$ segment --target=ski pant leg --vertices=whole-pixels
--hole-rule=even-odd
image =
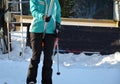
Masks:
[[[44,43],[44,51],[43,49],[44,53],[44,58],[42,70],[42,84],[52,84],[52,62],[53,64],[52,59],[53,49],[55,38],[55,36],[50,34],[46,34],[45,36]]]
[[[32,56],[29,66],[28,70],[27,81],[26,80],[27,84],[31,81],[36,82],[34,83],[38,82],[36,80],[38,68],[38,65],[40,61],[40,57],[42,49],[42,44],[41,46],[42,42],[42,38],[41,40],[42,36],[42,34],[34,33],[30,33],[31,40],[32,52]]]

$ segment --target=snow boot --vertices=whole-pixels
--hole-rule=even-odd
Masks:
[[[27,84],[36,84],[32,81]]]

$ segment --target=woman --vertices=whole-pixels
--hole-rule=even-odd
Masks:
[[[58,28],[61,22],[61,12],[60,5],[58,0],[54,0],[53,5],[52,7],[50,16],[47,15],[47,13],[49,9],[51,0],[30,0],[30,10],[33,17],[33,19],[32,23],[30,27],[30,34],[32,50],[32,56],[28,70],[27,80],[27,84],[35,84],[37,82],[36,77],[37,77],[38,65],[40,62],[41,53],[43,50],[44,57],[43,62],[42,73],[42,77],[41,84],[52,84],[52,59],[53,49],[55,38],[55,32],[56,28]],[[44,30],[44,27],[45,21],[47,24],[45,34],[43,37]],[[41,44],[44,43],[44,45]]]

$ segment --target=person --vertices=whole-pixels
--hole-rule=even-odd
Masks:
[[[28,69],[28,72],[26,82],[28,84],[36,84],[37,80],[36,79],[38,71],[38,65],[40,62],[41,52],[43,51],[44,58],[43,60],[41,80],[41,84],[52,84],[52,71],[53,73],[52,64],[53,64],[52,61],[53,48],[56,35],[55,34],[56,28],[58,29],[60,25],[61,21],[61,10],[60,5],[58,0],[54,0],[53,6],[52,7],[50,16],[49,17],[46,13],[46,9],[48,12],[47,8],[48,10],[50,5],[51,0],[30,0],[30,11],[33,17],[33,20],[30,26],[30,37],[32,49],[32,55]],[[44,27],[44,23],[47,22],[46,30],[44,38],[43,39]],[[43,43],[44,45],[41,44]]]

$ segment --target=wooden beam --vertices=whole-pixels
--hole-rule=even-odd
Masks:
[[[61,21],[62,25],[73,25],[78,26],[76,25],[81,26],[94,26],[107,27],[116,27],[116,23],[117,25],[116,21],[112,20],[98,19],[91,19],[77,18],[62,18],[62,23]],[[31,23],[33,18],[32,16],[24,16],[23,14],[23,23],[26,24]],[[15,15],[16,21],[19,22],[20,22],[20,16],[19,15]]]

